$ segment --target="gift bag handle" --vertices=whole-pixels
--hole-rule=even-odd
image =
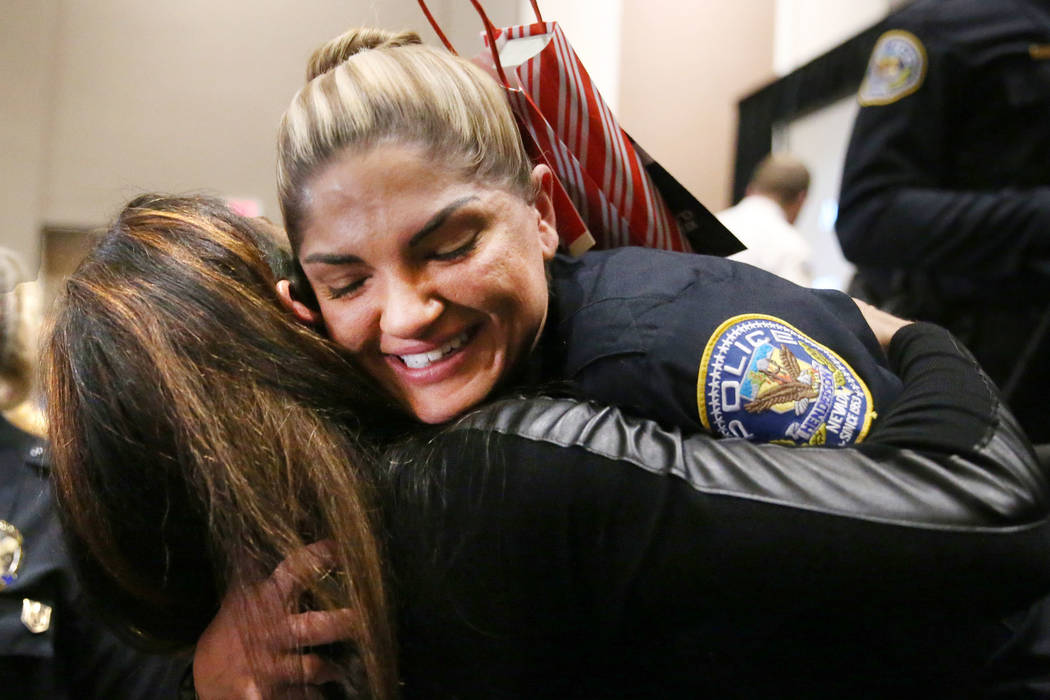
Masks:
[[[458,55],[458,53],[446,36],[430,11],[424,0],[418,0],[418,3],[422,10],[426,18],[437,35],[448,51],[454,55]]]
[[[480,3],[479,0],[470,0],[475,9],[478,13],[482,20],[484,25],[495,68],[504,87],[510,89],[510,84],[503,69],[496,45],[496,29],[488,17]]]
[[[510,86],[502,67],[496,48],[495,38],[496,30],[478,0],[471,0],[472,4],[482,19],[489,41],[489,45],[492,52],[494,65],[504,86],[509,88]],[[442,43],[452,54],[459,55],[456,50],[442,30],[426,4],[425,0],[417,0],[426,18]],[[537,0],[529,0],[538,22],[543,23],[542,15],[538,6]]]

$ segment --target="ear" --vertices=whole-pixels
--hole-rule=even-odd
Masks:
[[[316,310],[312,309],[303,303],[294,298],[292,293],[291,282],[287,279],[281,279],[276,284],[276,292],[283,306],[288,310],[301,322],[308,325],[319,325],[322,320],[321,314]]]
[[[787,216],[789,223],[794,224],[797,220],[804,205],[808,192],[804,191],[796,196],[785,208],[785,212]]]
[[[545,261],[551,260],[556,253],[559,243],[559,237],[556,225],[556,216],[553,203],[554,175],[548,166],[544,164],[535,166],[532,172],[531,179],[537,195],[533,205],[537,212],[539,219],[539,238],[541,250]]]

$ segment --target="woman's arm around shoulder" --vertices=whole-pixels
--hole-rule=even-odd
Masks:
[[[513,401],[479,412],[444,438],[456,447],[444,455],[455,486],[450,490],[483,507],[497,499],[503,527],[519,513],[531,524],[536,537],[556,537],[543,524],[572,521],[581,537],[591,516],[602,531],[597,540],[627,555],[632,542],[645,557],[683,557],[670,543],[679,542],[694,560],[698,551],[725,563],[729,577],[765,562],[779,561],[782,591],[835,581],[869,587],[865,577],[877,569],[880,596],[923,588],[962,599],[978,594],[985,603],[1042,591],[1050,584],[1050,551],[1047,526],[1048,482],[1024,436],[971,356],[942,328],[918,322],[896,330],[888,347],[891,364],[904,381],[903,393],[883,415],[864,444],[847,450],[797,449],[682,434],[624,416],[616,409],[548,398]],[[792,561],[806,561],[807,568],[791,581]],[[740,586],[755,585],[742,575]],[[610,533],[626,538],[617,544]]]

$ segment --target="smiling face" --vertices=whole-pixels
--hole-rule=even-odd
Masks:
[[[539,165],[532,175],[541,192],[534,204],[503,188],[470,181],[429,161],[422,149],[392,144],[338,157],[311,179],[305,196],[307,214],[298,257],[316,294],[324,324],[332,340],[354,353],[360,364],[422,421],[432,423],[447,421],[482,401],[530,350],[543,326],[548,300],[544,263],[554,256],[558,240],[548,193],[550,171]]]

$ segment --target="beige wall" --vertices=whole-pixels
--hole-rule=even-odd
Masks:
[[[900,0],[819,0],[776,0],[775,66],[778,74],[786,74],[831,49],[884,18],[894,4],[900,4]]]
[[[0,192],[0,243],[21,251],[35,268],[41,226],[95,226],[107,221],[123,201],[144,190],[179,192],[206,190],[216,194],[260,199],[266,215],[278,216],[274,187],[274,133],[280,115],[302,80],[306,58],[317,44],[354,24],[417,28],[430,40],[433,36],[414,1],[378,2],[371,0],[182,0],[162,3],[137,0],[4,0],[0,31],[4,93],[0,127]],[[430,5],[455,43],[473,54],[480,24],[473,11],[465,12],[459,0],[434,0]],[[506,25],[516,20],[516,0],[485,0],[494,21]]]
[[[618,114],[620,88],[620,62],[623,10],[623,0],[539,0],[538,4],[545,21],[557,21],[605,102],[614,113]],[[519,0],[519,16],[523,22],[534,22],[535,14],[529,0]]]
[[[742,3],[719,0],[623,0],[620,117],[623,127],[707,206],[715,211],[730,204],[732,164],[734,160],[737,116],[736,105],[739,98],[773,78],[773,38],[776,0],[748,0]]]
[[[0,8],[0,86],[4,92],[0,104],[0,245],[13,249],[21,255],[29,271],[36,270],[39,221],[46,170],[45,157],[54,92],[48,76],[54,73],[55,66],[53,46],[59,23],[59,4],[57,0],[4,0]]]

